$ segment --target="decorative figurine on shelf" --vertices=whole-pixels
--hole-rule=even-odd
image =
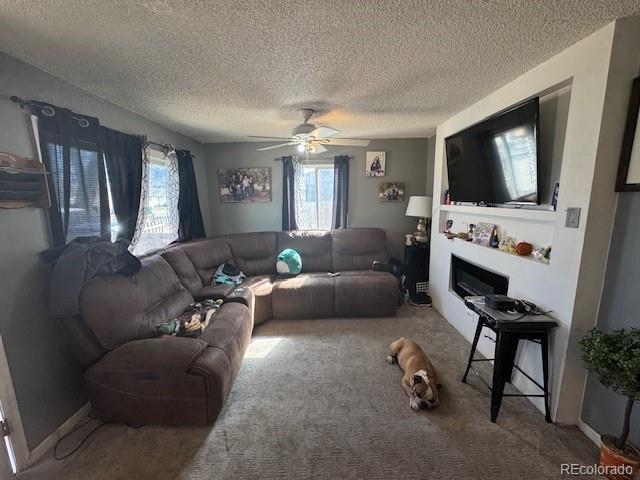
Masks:
[[[451,233],[451,229],[453,225],[453,220],[449,219],[446,222],[445,234],[446,233]]]
[[[457,236],[458,235],[451,231],[453,224],[453,220],[450,219],[446,221],[446,225],[445,229],[444,234],[449,240],[452,240],[457,237]]]
[[[516,245],[516,251],[518,255],[523,256],[527,256],[531,254],[533,250],[533,247],[531,243],[525,242],[521,242]]]
[[[476,228],[475,224],[469,224],[468,227],[468,236],[467,241],[471,241],[474,235],[475,230]]]
[[[507,238],[506,236],[506,247],[508,248],[505,250],[512,254],[516,254],[517,253],[514,239],[512,237],[508,236]]]
[[[498,248],[499,246],[499,240],[497,232],[497,227],[494,227],[490,238],[490,247],[493,248]]]
[[[508,252],[509,250],[507,239],[510,238],[506,236],[506,232],[503,231],[503,232],[502,236],[500,240],[499,247],[498,247],[500,251]]]
[[[449,205],[451,204],[450,191],[448,190],[446,190],[444,196],[444,203],[445,205]]]
[[[405,234],[406,238],[405,245],[408,246],[412,246],[414,243],[414,236],[411,234]]]
[[[533,257],[537,260],[544,263],[548,264],[550,260],[550,258],[551,246],[547,247],[544,247],[538,248],[533,251]]]

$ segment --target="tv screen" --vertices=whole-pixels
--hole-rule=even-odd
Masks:
[[[498,204],[538,204],[539,99],[535,98],[489,118],[449,137],[445,141],[450,195],[451,201]]]

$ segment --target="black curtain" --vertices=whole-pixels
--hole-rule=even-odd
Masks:
[[[205,235],[198,195],[196,180],[191,152],[187,150],[176,150],[179,174],[179,197],[178,202],[179,222],[178,241],[186,241],[204,237]]]
[[[282,231],[296,230],[298,229],[295,212],[295,180],[294,157],[290,156],[282,157],[283,169],[283,193],[282,216]]]
[[[58,246],[64,245],[77,236],[101,236],[109,238],[110,234],[109,208],[104,164],[99,139],[99,122],[97,118],[85,116],[44,102],[32,101],[30,105],[31,113],[38,117],[39,142],[44,164],[50,175],[47,176],[52,204],[49,213],[53,245]]]
[[[348,228],[348,200],[349,178],[349,156],[336,156],[334,159],[334,184],[333,207],[333,225],[335,229]]]
[[[142,139],[135,135],[130,135],[104,127],[100,127],[100,141],[104,156],[114,212],[119,225],[118,238],[125,238],[130,242],[134,235],[139,211],[142,177],[143,147]]]

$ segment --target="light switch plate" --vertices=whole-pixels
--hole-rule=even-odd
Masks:
[[[578,228],[579,226],[580,213],[581,209],[578,207],[570,207],[566,209],[566,214],[565,227],[570,228]]]

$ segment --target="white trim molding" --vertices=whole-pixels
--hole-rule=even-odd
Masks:
[[[601,435],[590,426],[581,419],[577,419],[577,426],[593,443],[599,447],[601,444]]]
[[[15,456],[17,471],[19,472],[26,468],[28,461],[29,453],[21,417],[18,406],[7,360],[2,338],[0,335],[0,398],[11,432],[9,437]],[[4,448],[3,444],[0,448]]]
[[[29,467],[41,458],[53,448],[58,440],[67,434],[71,431],[84,420],[86,419],[90,410],[90,404],[86,403],[82,407],[51,434],[48,436],[33,449],[29,452],[27,461],[23,468]]]

